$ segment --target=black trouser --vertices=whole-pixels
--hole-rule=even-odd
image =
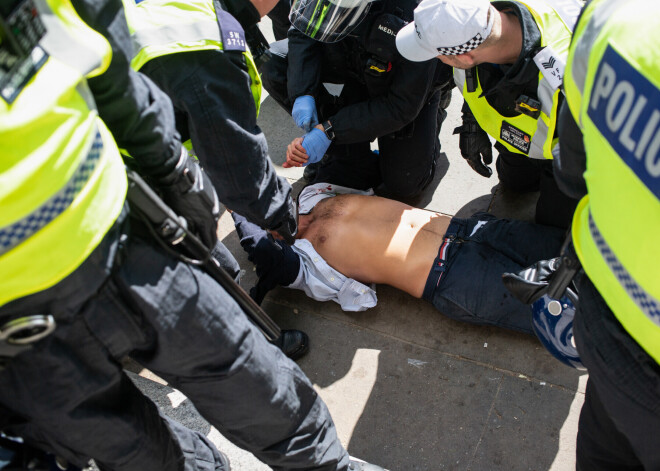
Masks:
[[[395,199],[409,200],[419,195],[433,179],[436,162],[440,154],[439,131],[447,112],[439,109],[443,91],[437,90],[430,96],[415,119],[401,130],[378,138],[379,155],[371,153],[369,141],[346,144],[332,143],[328,149],[326,157],[314,181],[326,182],[361,190],[378,187],[381,182],[384,186],[383,196]],[[270,45],[273,56],[261,69],[263,85],[276,102],[290,113],[293,105],[288,98],[287,86],[288,42],[284,40]],[[318,98],[317,107],[320,122],[327,119],[342,107],[363,101],[370,96],[366,87],[356,81],[344,80],[342,92],[338,99],[326,94]],[[321,78],[335,84],[330,76]]]
[[[577,469],[581,471],[602,470],[607,471],[660,470],[660,366],[628,335],[591,282],[585,275],[578,278],[579,303],[574,322],[574,334],[580,356],[589,373],[585,400],[579,420],[577,443]]]
[[[535,222],[541,224],[564,228],[569,228],[578,200],[569,197],[560,191],[553,174],[552,160],[531,159],[521,154],[513,153],[497,142],[495,146],[499,153],[496,164],[499,180],[503,186],[514,191],[521,192],[541,191],[536,207]]]
[[[7,369],[0,373],[0,403],[27,421],[15,432],[81,466],[93,457],[102,470],[217,471],[228,469],[225,461],[206,437],[161,416],[155,404],[142,394],[122,370],[120,360],[127,354],[186,394],[203,417],[234,443],[249,451],[276,470],[307,469],[330,471],[347,469],[349,456],[340,444],[328,410],[298,366],[265,339],[230,296],[207,274],[170,256],[152,242],[132,235],[126,240],[122,265],[111,267],[119,236],[115,228],[77,270],[52,288],[9,303],[0,308],[0,321],[33,313],[54,313],[58,329],[31,349],[15,357]]]

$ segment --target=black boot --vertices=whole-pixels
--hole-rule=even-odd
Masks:
[[[282,330],[279,338],[272,342],[272,343],[284,352],[286,356],[295,361],[307,353],[309,349],[309,339],[306,333],[299,330],[291,329],[293,330]]]

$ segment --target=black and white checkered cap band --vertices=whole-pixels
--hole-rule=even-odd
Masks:
[[[474,49],[484,42],[485,38],[480,34],[482,33],[478,33],[474,37],[462,45],[450,47],[442,47],[436,48],[440,55],[459,55],[464,54]]]

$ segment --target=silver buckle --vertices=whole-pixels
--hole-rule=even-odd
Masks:
[[[8,322],[0,328],[0,340],[8,344],[17,346],[28,345],[38,341],[51,334],[56,329],[56,323],[52,315],[31,315],[18,318]]]

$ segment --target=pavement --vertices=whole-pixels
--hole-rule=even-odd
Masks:
[[[535,337],[500,329],[470,325],[451,320],[425,302],[388,286],[377,286],[378,306],[362,313],[344,313],[336,303],[313,301],[300,291],[278,288],[267,295],[262,307],[283,328],[303,329],[310,337],[310,352],[298,362],[330,409],[341,441],[351,454],[394,471],[479,470],[575,470],[575,444],[579,412],[582,405],[587,374],[565,366],[549,355]],[[499,189],[496,175],[488,179],[479,176],[461,159],[457,137],[450,134],[459,123],[462,98],[455,93],[440,135],[445,161],[439,166],[435,180],[419,205],[442,214],[465,216],[484,209],[498,216],[532,220],[537,194],[516,195]],[[137,364],[127,363],[127,370],[138,386],[160,406],[164,413],[207,435],[231,460],[233,471],[259,471],[271,469],[245,451],[231,444],[203,419],[183,395]],[[271,158],[279,174],[287,178],[297,193],[303,185],[301,168],[282,169],[287,144],[301,134],[290,117],[269,96],[264,96],[258,123],[268,139]],[[220,221],[221,239],[235,255],[245,272],[242,284],[248,288],[257,280],[254,270],[240,246],[229,214],[225,212]],[[261,27],[269,35],[269,24],[266,18]]]

